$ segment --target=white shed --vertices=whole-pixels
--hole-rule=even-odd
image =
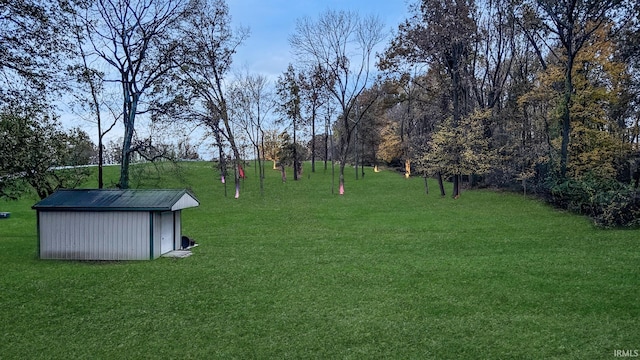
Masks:
[[[38,250],[40,259],[99,260],[140,260],[155,259],[168,252],[181,248],[181,209],[200,206],[198,200],[188,190],[132,190],[104,190],[91,189],[87,190],[59,190],[31,207],[37,211],[38,243]]]

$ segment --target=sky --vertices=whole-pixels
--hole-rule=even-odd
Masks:
[[[315,21],[321,13],[329,9],[334,10],[344,10],[357,12],[361,16],[378,16],[385,25],[385,29],[390,33],[409,16],[407,0],[299,0],[295,1],[287,0],[227,0],[234,27],[240,26],[249,28],[250,36],[239,50],[234,58],[234,67],[253,73],[265,75],[270,79],[274,79],[286,70],[289,63],[294,60],[288,40],[295,31],[296,21],[307,17]],[[383,44],[386,46],[391,37]]]

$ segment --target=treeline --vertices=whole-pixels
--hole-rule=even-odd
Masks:
[[[0,111],[5,137],[0,153],[10,154],[19,140],[27,137],[13,125],[24,123],[27,130],[45,128],[57,117],[55,103],[64,99],[77,114],[93,124],[99,144],[92,146],[99,166],[117,156],[121,169],[118,187],[129,187],[129,163],[137,158],[159,159],[170,153],[198,156],[190,141],[191,131],[198,127],[205,141],[212,143],[222,179],[233,177],[238,198],[242,159],[258,159],[262,180],[266,161],[294,167],[294,180],[307,153],[315,172],[316,161],[338,161],[340,195],[345,193],[345,165],[393,165],[410,175],[453,181],[453,196],[458,197],[463,186],[485,186],[514,189],[545,198],[554,204],[588,214],[604,225],[631,225],[639,221],[640,203],[637,197],[640,129],[640,4],[629,0],[465,0],[422,0],[410,5],[410,15],[390,36],[379,18],[346,11],[327,10],[316,17],[299,19],[289,39],[293,55],[291,64],[272,85],[265,76],[248,73],[231,76],[234,52],[250,34],[247,28],[231,28],[229,8],[224,0],[98,0],[94,1],[24,0],[7,2],[0,13]],[[14,173],[27,173],[36,163],[18,168],[3,159],[0,180]],[[106,140],[116,124],[122,124],[121,144],[113,145]],[[14,194],[9,184],[0,182],[0,194]],[[37,192],[46,195],[63,181]],[[39,159],[48,152],[40,150],[28,159]],[[103,187],[100,169],[98,187]]]
[[[245,37],[240,30],[237,36],[230,30],[228,7],[223,0],[97,0],[93,1],[59,0],[20,0],[3,3],[0,12],[0,132],[4,137],[0,143],[0,197],[14,197],[31,187],[42,198],[61,187],[70,187],[82,181],[87,173],[59,171],[59,167],[98,163],[98,187],[103,188],[102,164],[117,162],[121,167],[118,187],[129,188],[129,164],[142,158],[146,161],[199,158],[198,150],[193,144],[202,140],[190,138],[189,130],[200,125],[215,134],[221,128],[221,121],[229,125],[224,96],[207,101],[208,96],[224,88],[224,78],[230,67],[233,50]],[[83,120],[98,140],[94,145],[84,129],[75,129],[69,132],[59,130],[63,110],[66,122]],[[218,81],[207,88],[208,76],[216,77]],[[233,136],[226,128],[224,138],[233,143]],[[114,136],[113,128],[124,129],[123,133]],[[76,155],[82,147],[82,156]],[[175,91],[177,85],[182,92]]]
[[[536,194],[559,206],[590,215],[604,226],[636,224],[640,218],[640,199],[636,194],[639,179],[640,61],[639,11],[637,3],[618,1],[446,1],[424,0],[411,7],[413,16],[400,25],[390,44],[378,58],[378,67],[385,74],[352,99],[354,110],[347,114],[349,121],[334,123],[337,143],[346,139],[340,135],[350,131],[349,162],[376,164],[382,161],[402,168],[407,175],[435,177],[441,182],[449,178],[454,183],[453,196],[459,196],[463,181],[469,185],[508,188]]]

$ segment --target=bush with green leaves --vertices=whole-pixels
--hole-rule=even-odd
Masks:
[[[549,201],[556,206],[591,217],[598,226],[607,227],[636,226],[640,225],[640,194],[630,185],[613,180],[599,178],[591,176],[587,176],[580,179],[572,179],[559,183],[549,184]]]
[[[600,197],[598,212],[594,217],[594,219],[598,225],[606,227],[629,226],[636,226],[640,225],[640,195],[633,189],[628,188],[617,191],[611,191],[603,193]]]

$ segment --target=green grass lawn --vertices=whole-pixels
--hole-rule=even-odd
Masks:
[[[353,169],[347,174],[346,196],[332,195],[331,173],[321,167],[312,175],[308,163],[301,181],[281,183],[278,171],[267,170],[264,196],[260,192],[254,168],[249,167],[239,200],[234,198],[231,184],[228,197],[209,163],[187,163],[178,171],[169,165],[132,183],[142,187],[191,187],[202,206],[183,211],[183,232],[200,243],[190,258],[132,262],[81,262],[37,260],[34,197],[16,202],[0,202],[0,211],[11,211],[11,218],[0,220],[0,359],[135,359],[284,358],[355,359],[386,358],[411,359],[509,359],[513,358],[614,359],[614,350],[640,349],[640,254],[638,230],[599,230],[588,219],[552,209],[540,202],[516,194],[487,191],[465,191],[458,200],[439,197],[435,181],[426,196],[422,178],[405,179],[394,172],[368,173],[364,179],[354,180]],[[117,168],[109,168],[107,184],[117,179]]]

